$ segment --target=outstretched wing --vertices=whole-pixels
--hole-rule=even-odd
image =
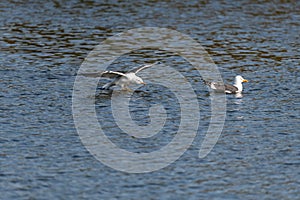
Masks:
[[[161,62],[156,62],[151,64],[145,65],[143,65],[133,69],[127,72],[130,73],[131,72],[132,73],[136,73],[140,72],[140,71],[153,66],[154,65],[158,64]]]
[[[101,77],[108,78],[117,78],[123,76],[127,77],[126,76],[126,74],[121,72],[111,71],[106,71],[102,73],[101,76]]]
[[[125,74],[121,72],[109,71],[103,71],[105,72],[89,73],[85,73],[79,74],[87,77],[97,78],[98,77],[111,78],[115,78],[123,76],[127,76]]]

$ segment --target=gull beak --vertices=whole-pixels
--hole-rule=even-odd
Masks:
[[[143,82],[140,84],[147,85],[145,84],[147,83]]]
[[[249,81],[245,79],[241,82],[247,82]]]

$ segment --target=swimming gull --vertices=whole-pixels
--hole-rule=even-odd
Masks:
[[[204,81],[204,83],[210,87],[212,89],[217,92],[224,92],[228,94],[234,94],[241,93],[243,89],[243,87],[242,83],[244,82],[248,82],[248,80],[244,79],[242,76],[238,75],[235,78],[234,83],[233,85],[218,83],[219,82],[214,82]]]
[[[81,74],[81,75],[89,77],[94,77],[92,78],[100,77],[113,79],[112,81],[108,83],[101,87],[102,90],[108,90],[112,87],[115,86],[119,86],[122,88],[120,89],[131,90],[127,87],[131,84],[146,84],[140,77],[136,75],[139,72],[147,68],[151,67],[156,64],[158,64],[161,62],[154,62],[156,63],[145,65],[143,65],[133,69],[127,72],[109,71],[100,72],[96,73],[85,73]]]

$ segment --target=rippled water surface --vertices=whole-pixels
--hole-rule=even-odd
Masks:
[[[49,1],[42,3],[35,1],[4,1],[0,3],[0,89],[0,122],[1,126],[0,143],[0,199],[203,199],[299,199],[300,177],[299,169],[300,163],[299,112],[300,82],[299,84],[300,57],[300,4],[297,0],[292,2],[280,1],[271,2],[267,1],[190,1],[186,3],[179,1],[166,2],[154,1],[125,2],[111,1]],[[93,48],[109,37],[133,28],[150,27],[165,27],[178,31],[191,37],[202,45],[217,65],[224,81],[231,83],[235,75],[240,74],[250,81],[244,84],[243,97],[227,96],[226,119],[221,136],[212,151],[203,160],[198,157],[199,149],[209,125],[211,97],[200,76],[189,63],[176,54],[150,49],[139,50],[129,53],[114,61],[109,68],[113,70],[128,70],[135,66],[153,61],[160,60],[180,72],[193,87],[199,104],[200,112],[199,130],[193,142],[186,152],[175,162],[160,170],[148,173],[134,174],[117,171],[101,163],[90,154],[81,141],[74,124],[72,113],[72,97],[74,81],[81,64]],[[137,138],[129,136],[118,127],[112,117],[109,94],[103,94],[98,88],[95,103],[96,115],[107,137],[119,147],[135,153],[145,153],[155,151],[168,144],[175,136],[180,124],[180,108],[175,94],[167,88],[148,79],[148,85],[138,88],[130,100],[131,115],[136,124],[142,126],[151,123],[149,116],[149,108],[158,103],[164,106],[168,117],[163,130],[151,138]],[[99,88],[107,80],[99,80]],[[179,80],[172,80],[172,84],[177,84]],[[161,78],[170,74],[159,74]],[[140,76],[147,76],[147,70]]]

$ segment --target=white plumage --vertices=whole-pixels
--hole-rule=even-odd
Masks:
[[[106,90],[107,90],[114,86],[119,86],[123,89],[130,89],[127,87],[131,84],[146,84],[140,77],[136,75],[140,71],[153,66],[153,65],[158,64],[158,62],[154,62],[156,63],[141,66],[127,72],[107,71],[102,72],[98,73],[88,73],[80,74],[89,77],[94,77],[92,78],[100,77],[113,79],[112,81],[108,83],[101,87],[101,89]]]

